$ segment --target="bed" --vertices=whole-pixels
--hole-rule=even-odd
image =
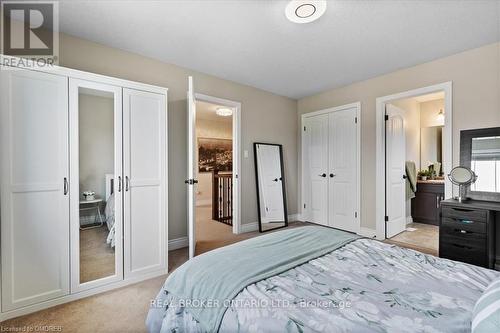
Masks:
[[[146,322],[148,332],[305,332],[470,332],[472,313],[475,304],[489,284],[500,277],[500,272],[436,257],[374,240],[362,238],[337,230],[320,227],[302,227],[258,237],[201,255],[187,262],[171,274],[151,305]],[[280,251],[288,249],[292,254],[285,258],[276,259],[282,269],[271,263],[265,274],[248,263],[248,276],[254,276],[234,288],[236,294],[227,293],[230,302],[225,303],[221,311],[213,311],[211,304],[190,302],[185,298],[193,296],[193,300],[201,301],[199,296],[208,295],[207,300],[220,299],[219,291],[214,292],[206,291],[204,284],[209,282],[208,288],[218,290],[227,284],[227,279],[238,279],[232,272],[245,265],[245,261],[262,246],[270,254],[275,247]],[[279,242],[283,242],[283,233],[322,234],[323,239],[312,239],[320,243],[327,239],[337,239],[337,245],[319,249],[316,255],[307,256],[295,253],[295,248],[301,248],[299,238],[295,238],[287,245],[280,247]],[[213,265],[210,261],[228,254],[234,256],[235,260],[225,260],[226,265]],[[316,246],[306,237],[303,249]],[[255,240],[263,237],[277,238],[270,242]],[[222,312],[220,320],[211,321],[207,315],[215,317]],[[276,260],[272,255],[267,261]],[[258,264],[266,266],[266,261]],[[302,257],[297,261],[293,257]]]

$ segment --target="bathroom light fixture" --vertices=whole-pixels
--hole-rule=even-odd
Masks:
[[[326,0],[291,0],[286,7],[285,12],[286,17],[292,22],[297,23],[308,23],[316,20],[322,16],[326,10],[327,2]]]
[[[440,110],[437,116],[438,121],[443,122],[444,122],[444,114],[443,109],[440,109]]]
[[[218,116],[222,116],[226,117],[228,116],[232,116],[233,112],[233,110],[229,108],[225,107],[220,107],[216,109],[216,113]]]

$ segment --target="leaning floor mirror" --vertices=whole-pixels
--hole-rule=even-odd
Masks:
[[[259,220],[259,231],[263,232],[285,227],[288,225],[285,184],[282,145],[278,144],[260,143],[254,143],[254,150],[256,177],[258,210]]]

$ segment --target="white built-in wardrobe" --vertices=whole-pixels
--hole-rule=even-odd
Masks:
[[[6,319],[166,273],[167,263],[167,89],[159,87],[62,68],[14,69],[3,66],[1,72],[0,149],[1,271],[1,320]],[[110,169],[106,175],[108,216],[104,222],[101,216],[95,229],[82,227],[81,220],[82,208],[91,207],[96,200],[82,201],[82,178],[78,167],[85,164],[80,158],[81,148],[81,107],[84,97],[106,99],[110,104],[109,120],[112,127],[107,137],[113,153],[97,155],[98,160],[107,159]],[[106,272],[96,274],[91,270],[100,269],[98,258],[82,257],[82,251],[92,250],[100,246],[112,261]],[[82,235],[97,233],[99,229],[106,233],[99,244],[79,244],[85,240]],[[98,122],[86,129],[92,138],[92,129],[102,125]],[[109,208],[112,195],[115,204]],[[88,272],[84,274],[79,270],[83,267]],[[99,153],[98,143],[94,148]]]
[[[309,113],[302,115],[302,210],[301,219],[307,221],[356,233],[360,232],[359,196],[360,190],[360,133],[359,129],[360,117],[360,103]]]

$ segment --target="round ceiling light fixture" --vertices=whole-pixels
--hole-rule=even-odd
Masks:
[[[286,17],[292,22],[297,23],[309,23],[318,19],[325,13],[327,4],[327,0],[291,0],[286,7],[285,12]]]
[[[233,112],[233,110],[229,108],[225,107],[220,107],[216,109],[216,114],[219,116],[227,117],[228,116],[232,116]]]

